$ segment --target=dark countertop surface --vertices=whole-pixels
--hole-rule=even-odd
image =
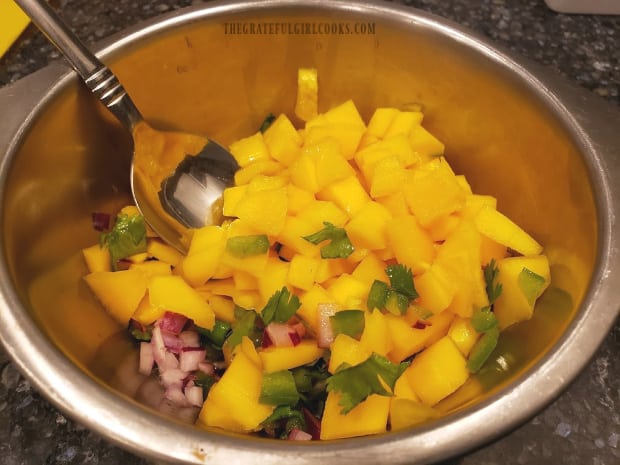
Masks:
[[[485,36],[495,43],[553,69],[573,82],[599,95],[613,105],[620,105],[620,16],[595,16],[558,14],[548,9],[542,0],[414,0],[401,2],[453,20]],[[589,365],[561,397],[524,425],[502,438],[465,456],[448,461],[445,465],[562,464],[614,465],[620,463],[620,323],[618,321]],[[105,464],[138,465],[147,462],[113,446],[107,441],[70,420],[41,397],[19,373],[0,348],[0,463],[4,465]],[[61,0],[56,2],[69,25],[89,44],[147,18],[201,1],[179,0]],[[31,26],[0,63],[0,87],[14,81],[40,68],[59,55]]]

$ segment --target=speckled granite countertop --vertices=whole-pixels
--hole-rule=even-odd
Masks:
[[[412,0],[403,3],[449,18],[486,36],[496,43],[558,71],[572,81],[616,105],[620,105],[620,16],[577,16],[557,14],[548,9],[542,0]],[[526,424],[496,442],[464,456],[451,460],[444,465],[563,464],[611,465],[620,463],[620,322],[614,328],[588,367],[559,399]],[[22,377],[0,348],[0,463],[5,465],[78,464],[114,464],[135,465],[147,462],[113,446],[104,439],[68,419],[40,397]],[[92,43],[139,21],[199,1],[183,0],[61,0],[62,15],[81,38]],[[59,55],[32,27],[0,62],[0,86],[16,80],[43,66]]]

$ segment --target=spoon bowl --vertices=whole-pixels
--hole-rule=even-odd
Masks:
[[[192,229],[221,222],[221,199],[223,190],[233,183],[234,175],[238,168],[236,160],[224,147],[203,136],[173,131],[161,131],[153,128],[147,123],[118,79],[80,40],[44,0],[14,0],[64,56],[89,88],[132,135],[134,144],[134,150],[130,175],[131,191],[136,205],[150,227],[166,242],[183,252],[188,250]]]

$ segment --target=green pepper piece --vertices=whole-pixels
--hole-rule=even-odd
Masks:
[[[530,306],[533,306],[537,298],[540,296],[541,292],[545,285],[545,278],[542,276],[524,267],[518,276],[517,280],[519,287],[525,296]]]
[[[354,338],[361,336],[365,326],[364,312],[360,310],[344,310],[335,313],[333,316],[330,316],[331,325],[334,336],[342,333]]]
[[[135,215],[119,214],[111,231],[100,236],[100,245],[108,248],[110,252],[112,268],[115,272],[118,268],[118,261],[135,254],[146,252],[147,248],[146,233],[146,225],[144,219],[141,215]]]
[[[261,234],[263,235],[251,235],[230,237],[227,241],[226,246],[226,251],[237,258],[244,258],[250,256],[258,255],[266,253],[269,249],[270,245],[267,235]]]
[[[496,327],[498,323],[496,318],[494,314],[490,311],[490,307],[484,307],[474,312],[472,316],[471,321],[472,325],[477,332],[482,333],[487,331],[494,327]]]
[[[230,324],[226,322],[216,319],[214,327],[210,330],[203,328],[198,328],[200,333],[204,335],[217,347],[221,348],[232,329]]]
[[[271,373],[265,373],[263,377],[259,402],[264,404],[275,405],[294,405],[298,402],[300,398],[298,393],[293,375],[289,370],[283,370]]]
[[[472,373],[477,373],[487,360],[497,345],[499,334],[499,330],[497,327],[493,327],[483,334],[473,347],[468,358],[467,365],[468,370]]]
[[[409,306],[409,298],[396,290],[388,289],[387,297],[385,305],[385,309],[391,313],[398,316],[402,315],[406,313]]]

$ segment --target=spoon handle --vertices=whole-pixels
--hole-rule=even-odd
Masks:
[[[143,120],[139,111],[117,78],[108,67],[104,65],[66,25],[45,0],[14,0],[48,39],[64,56],[90,89],[122,124],[131,131],[137,123]]]

